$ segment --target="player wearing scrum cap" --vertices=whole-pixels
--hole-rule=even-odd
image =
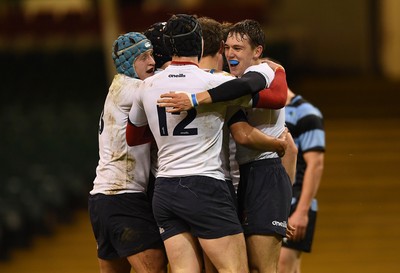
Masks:
[[[153,54],[155,62],[155,68],[158,70],[162,70],[169,65],[171,61],[171,57],[164,44],[163,37],[164,29],[166,25],[166,22],[158,22],[153,24],[146,30],[145,30],[143,34],[150,40],[153,46]]]
[[[93,185],[88,201],[91,223],[98,247],[97,251],[100,269],[101,273],[130,273],[132,267],[136,273],[167,273],[167,262],[164,249],[146,192],[150,167],[150,144],[148,139],[142,137],[140,145],[133,147],[127,145],[125,136],[128,114],[132,105],[133,96],[142,80],[154,74],[155,64],[152,54],[153,48],[151,42],[142,34],[135,32],[130,32],[120,36],[113,44],[112,55],[117,72],[109,89],[101,116],[99,127],[99,160]]]

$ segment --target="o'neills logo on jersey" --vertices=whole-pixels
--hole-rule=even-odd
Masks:
[[[168,77],[171,78],[180,78],[185,77],[187,76],[181,73],[179,74],[169,74]]]
[[[281,222],[277,221],[273,221],[272,224],[272,225],[281,227],[286,228],[287,228],[287,222],[285,221]]]

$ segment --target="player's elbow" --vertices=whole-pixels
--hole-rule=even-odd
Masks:
[[[246,122],[244,121],[240,121],[242,122],[237,122],[230,126],[230,130],[233,137],[236,143],[249,148],[252,148],[254,143],[253,134],[252,135],[254,128]]]
[[[234,139],[236,143],[241,145],[244,146],[249,146],[251,143],[249,137],[245,134],[236,134],[238,135],[234,136]]]
[[[245,146],[247,146],[251,143],[250,138],[242,123],[236,123],[235,125],[230,127],[231,132],[232,136],[236,143]]]

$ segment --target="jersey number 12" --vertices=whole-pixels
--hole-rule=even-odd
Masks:
[[[186,128],[195,118],[197,114],[197,113],[196,109],[191,109],[187,111],[187,116],[176,125],[173,131],[173,135],[176,136],[198,135],[198,129],[196,128]],[[161,137],[162,136],[168,136],[167,115],[165,108],[166,107],[161,107],[157,106],[157,110],[159,122],[159,128]],[[171,113],[173,114],[177,114],[179,115],[181,113]]]

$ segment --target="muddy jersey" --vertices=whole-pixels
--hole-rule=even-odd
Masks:
[[[129,147],[126,141],[126,127],[128,119],[128,115],[132,105],[134,94],[142,81],[118,73],[114,78],[105,101],[104,108],[100,119],[98,140],[99,142],[99,161],[96,170],[96,176],[91,194],[101,193],[106,194],[117,194],[131,192],[146,192],[148,179],[150,168],[150,143]]]

